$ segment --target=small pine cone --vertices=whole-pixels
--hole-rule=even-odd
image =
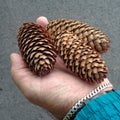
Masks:
[[[101,54],[102,53],[106,52],[108,49],[110,45],[110,42],[107,36],[99,30],[85,23],[80,22],[75,20],[63,19],[57,19],[59,20],[54,20],[48,23],[47,28],[49,32],[53,38],[54,40],[54,38],[58,32],[63,31],[67,31],[72,32],[76,35],[78,36],[79,40],[83,40],[80,42],[83,42],[85,44],[86,44],[96,51]]]
[[[54,67],[54,65],[56,61],[55,56],[56,58],[56,54],[53,44],[52,46],[52,42],[51,38],[48,33],[46,29],[41,26],[34,23],[24,23],[20,28],[18,34],[17,39],[18,37],[18,45],[22,56],[25,61],[31,70],[35,73],[42,76],[48,74]]]
[[[105,62],[101,59],[97,52],[92,49],[88,46],[81,43],[77,36],[76,36],[71,33],[65,32],[64,32],[57,34],[57,37],[55,39],[56,50],[63,60],[67,68],[68,68],[83,80],[88,81],[90,83],[99,83],[104,80],[105,77],[106,79],[107,71],[107,67],[105,66]]]

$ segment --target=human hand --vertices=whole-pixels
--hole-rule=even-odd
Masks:
[[[98,84],[88,84],[88,83],[81,80],[66,69],[64,65],[62,60],[58,57],[57,58],[57,62],[56,62],[54,70],[49,74],[43,77],[40,77],[31,72],[29,68],[26,65],[21,56],[21,55],[14,53],[12,53],[11,56],[11,75],[13,80],[18,87],[28,100],[35,104],[40,106],[46,109],[53,114],[56,118],[61,119],[62,119],[71,107],[80,99],[90,92],[90,91],[98,86]],[[48,23],[47,19],[44,17],[39,17],[36,21],[37,24],[40,24],[45,27]],[[102,82],[108,82],[108,79],[106,79]]]

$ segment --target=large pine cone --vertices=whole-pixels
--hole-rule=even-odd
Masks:
[[[31,69],[33,71],[37,74],[41,75],[45,75],[49,73],[54,67],[55,61],[56,63],[55,56],[56,58],[56,54],[51,38],[48,33],[46,29],[41,26],[34,23],[25,23],[20,27],[19,32],[17,37],[18,39],[18,44],[21,54],[25,61]]]
[[[104,80],[105,77],[106,79],[107,69],[104,62],[100,57],[97,52],[92,49],[88,46],[84,44],[81,43],[77,36],[76,36],[71,33],[67,32],[61,32],[63,33],[58,33],[56,38],[55,39],[55,45],[58,53],[62,58],[64,62],[67,67],[68,68],[77,75],[83,80],[87,81],[91,83],[99,83]]]
[[[78,36],[79,40],[83,40],[80,42],[82,42],[87,45],[91,47],[91,48],[95,50],[99,53],[103,53],[107,51],[110,45],[110,42],[107,36],[99,30],[85,23],[80,22],[75,20],[63,19],[60,19],[56,20],[50,21],[48,25],[47,26],[48,31],[49,31],[53,38],[54,39],[57,33],[61,31],[66,31],[64,30],[71,32],[72,32],[76,35]]]

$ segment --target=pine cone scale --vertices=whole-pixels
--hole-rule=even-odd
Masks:
[[[47,26],[47,30],[41,26],[34,23],[25,23],[20,27],[17,38],[18,38],[18,45],[22,56],[25,61],[30,69],[37,74],[41,75],[45,75],[49,73],[54,67],[56,60],[56,53],[62,58],[67,68],[69,69],[83,80],[87,81],[91,83],[95,83],[95,82],[99,83],[104,80],[104,79],[107,75],[107,68],[103,59],[100,58],[99,54],[103,53],[107,51],[110,45],[110,42],[107,36],[98,29],[95,28],[85,23],[79,22],[79,21],[64,19],[57,19],[59,20],[54,20],[50,22]],[[50,32],[51,36],[49,34]]]
[[[97,83],[102,82],[105,77],[107,73],[107,69],[104,62],[103,61],[96,52],[91,49],[92,48],[81,43],[77,36],[75,36],[71,33],[67,32],[63,32],[55,35],[57,35],[57,37],[55,39],[55,44],[58,54],[60,55],[64,62],[67,68],[68,68],[74,73],[82,79],[92,83],[95,82],[99,82]]]
[[[82,43],[84,43],[89,46],[93,49],[97,51],[97,52],[101,54],[102,53],[106,52],[108,50],[110,42],[107,36],[104,34],[99,30],[89,25],[88,24],[73,20],[63,19],[57,19],[59,20],[54,20],[50,22],[49,23],[47,26],[48,31],[49,31],[53,38],[54,40],[56,35],[59,32],[64,31],[68,31],[73,33],[78,36],[79,40],[81,40]],[[100,41],[100,43],[98,43],[97,42],[96,40],[97,39],[101,40]],[[97,45],[98,46],[94,45],[96,43],[98,44]],[[100,44],[102,43],[103,43],[105,44]],[[104,41],[103,39],[104,37]]]
[[[36,73],[37,74],[41,75],[45,75],[49,73],[54,67],[54,65],[56,61],[56,54],[55,49],[52,42],[51,38],[48,32],[41,26],[34,23],[24,23],[20,28],[18,34],[17,39],[18,37],[18,45],[22,56],[25,61],[32,71]]]

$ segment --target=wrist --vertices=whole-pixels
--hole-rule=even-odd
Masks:
[[[79,110],[83,108],[84,106],[85,105],[89,102],[87,101],[91,101],[90,100],[100,96],[102,94],[106,93],[107,91],[111,91],[113,88],[112,84],[110,83],[108,79],[106,79],[101,83],[99,84],[94,86],[94,85],[83,92],[86,94],[85,96],[81,95],[77,95],[82,97],[80,99],[79,100],[77,96],[73,103],[69,106],[69,110],[67,112],[67,116],[63,115],[65,116],[64,120],[71,120],[70,117],[72,114],[74,118],[75,113]]]
[[[72,119],[76,116],[77,112],[81,111],[82,108],[87,105],[87,102],[88,104],[90,100],[95,99],[97,99],[95,98],[102,94],[105,94],[106,92],[102,90],[105,90],[107,88],[112,88],[113,87],[111,83],[105,83],[100,85],[94,89],[88,94],[81,99],[70,109],[66,115],[63,120],[74,120]]]
[[[52,89],[52,94],[50,94],[46,96],[47,98],[47,103],[44,102],[46,101],[43,101],[43,104],[39,106],[45,107],[43,108],[47,109],[50,112],[57,118],[60,120],[62,120],[67,113],[75,104],[76,103],[82,98],[92,91],[94,89],[100,85],[100,84],[89,84],[86,82],[75,79],[71,81],[69,80],[68,82],[64,82],[64,84],[62,84],[60,83],[57,87],[57,89],[53,90]],[[104,84],[109,82],[108,78],[107,80],[106,78],[101,84]],[[108,89],[104,89],[105,92]],[[72,84],[67,84],[70,82]],[[48,100],[49,98],[49,102]]]

